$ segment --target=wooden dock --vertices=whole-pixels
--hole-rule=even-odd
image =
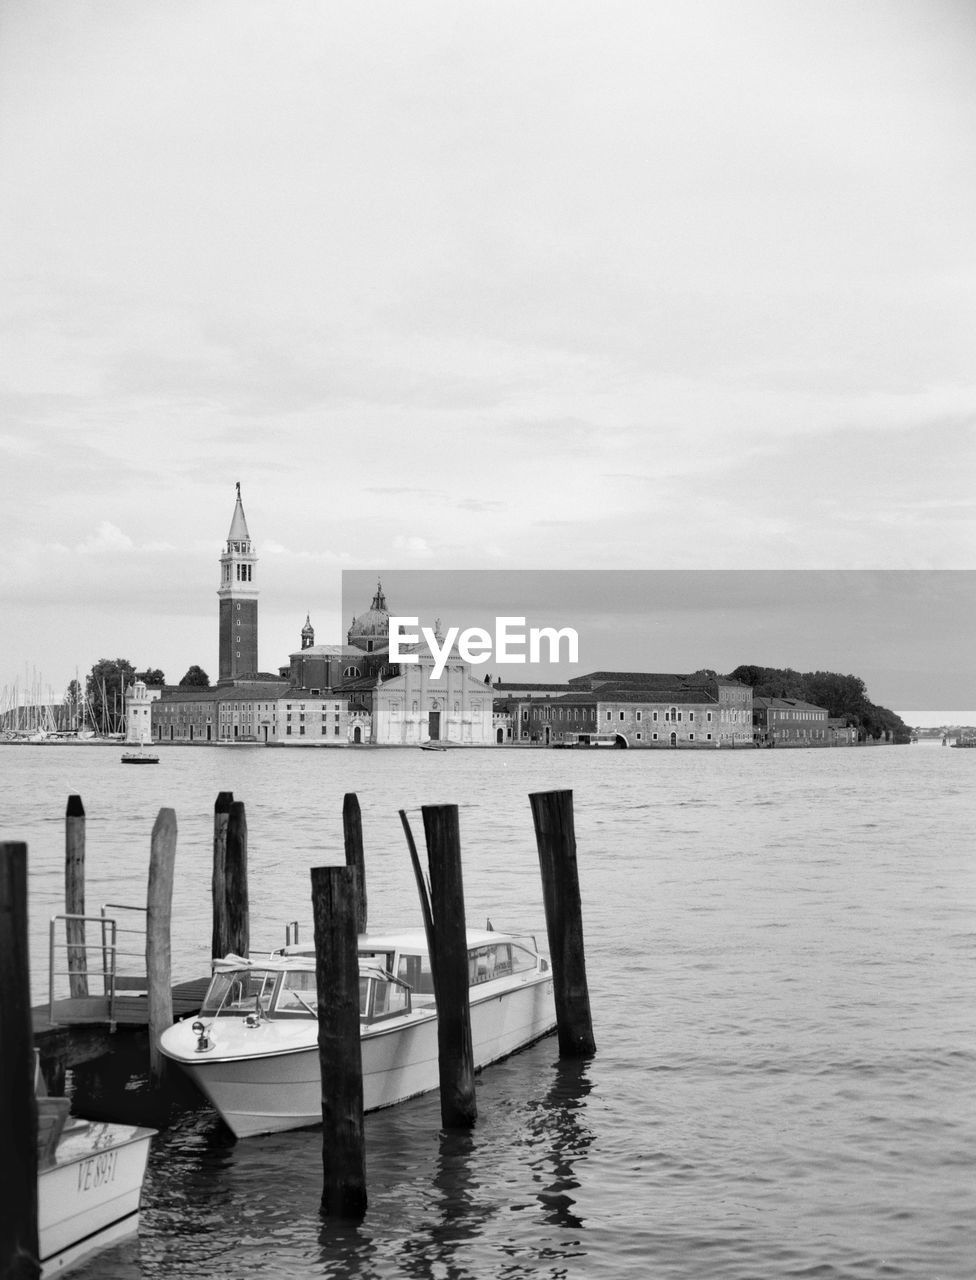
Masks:
[[[64,1093],[64,1072],[111,1053],[118,1047],[118,1037],[148,1031],[148,1000],[146,991],[127,991],[115,997],[112,1020],[109,1016],[108,996],[91,996],[60,999],[54,1002],[53,1011],[48,1003],[32,1008],[31,1015],[34,1044],[40,1056],[41,1066],[49,1091],[53,1094]],[[209,976],[174,984],[172,988],[174,1022],[198,1013],[209,982]]]

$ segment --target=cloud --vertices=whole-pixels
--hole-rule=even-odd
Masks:
[[[97,531],[79,544],[76,549],[83,554],[101,554],[107,552],[132,551],[135,545],[132,539],[120,529],[108,521],[102,521],[99,525]]]
[[[393,540],[392,546],[395,552],[405,554],[412,557],[421,557],[425,558],[432,555],[432,550],[428,544],[427,540],[419,536],[398,534]]]

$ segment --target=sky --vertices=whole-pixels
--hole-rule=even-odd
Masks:
[[[178,680],[193,663],[217,673],[217,569],[239,482],[258,561],[261,667],[275,671],[295,648],[307,613],[320,641],[340,639],[342,571],[923,571],[976,570],[976,235],[976,8],[967,0],[809,0],[397,3],[2,0],[0,21],[0,691],[32,685],[57,695],[101,657],[122,657]],[[919,680],[915,653],[883,705],[961,711],[957,684]],[[692,608],[660,618],[649,629],[640,668],[667,669],[663,654],[702,636]],[[963,591],[952,616],[928,615],[936,669],[945,632],[972,634],[976,605]],[[761,660],[805,669],[788,626],[796,601],[770,604],[783,632]],[[878,671],[898,669],[900,626],[881,622],[874,633]],[[710,667],[731,645],[720,629]]]

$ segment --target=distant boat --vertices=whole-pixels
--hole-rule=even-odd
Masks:
[[[445,745],[434,742],[426,742],[420,744],[420,749],[426,751],[444,752],[448,749]]]
[[[140,750],[141,751],[127,752],[123,753],[120,761],[124,764],[158,764],[160,759],[158,755]]]

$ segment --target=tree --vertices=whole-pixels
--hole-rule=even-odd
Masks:
[[[888,737],[896,743],[909,743],[912,733],[897,714],[885,708],[876,706],[868,699],[865,682],[855,675],[820,671],[801,674],[791,669],[776,669],[744,664],[731,673],[731,677],[751,685],[754,696],[798,699],[827,709],[830,717],[843,719],[847,725],[857,728],[859,739]]]
[[[187,671],[179,683],[180,687],[197,687],[206,688],[210,687],[210,679],[207,673],[198,665],[192,665]]]
[[[131,685],[135,677],[135,669],[129,661],[121,658],[112,660],[102,658],[95,664],[86,679],[86,695],[94,725],[102,732],[121,733],[123,724],[124,691],[127,686]]]
[[[165,684],[165,676],[162,670],[158,669],[148,669],[144,671],[136,673],[135,679],[143,681],[147,687],[157,687],[162,688]]]

